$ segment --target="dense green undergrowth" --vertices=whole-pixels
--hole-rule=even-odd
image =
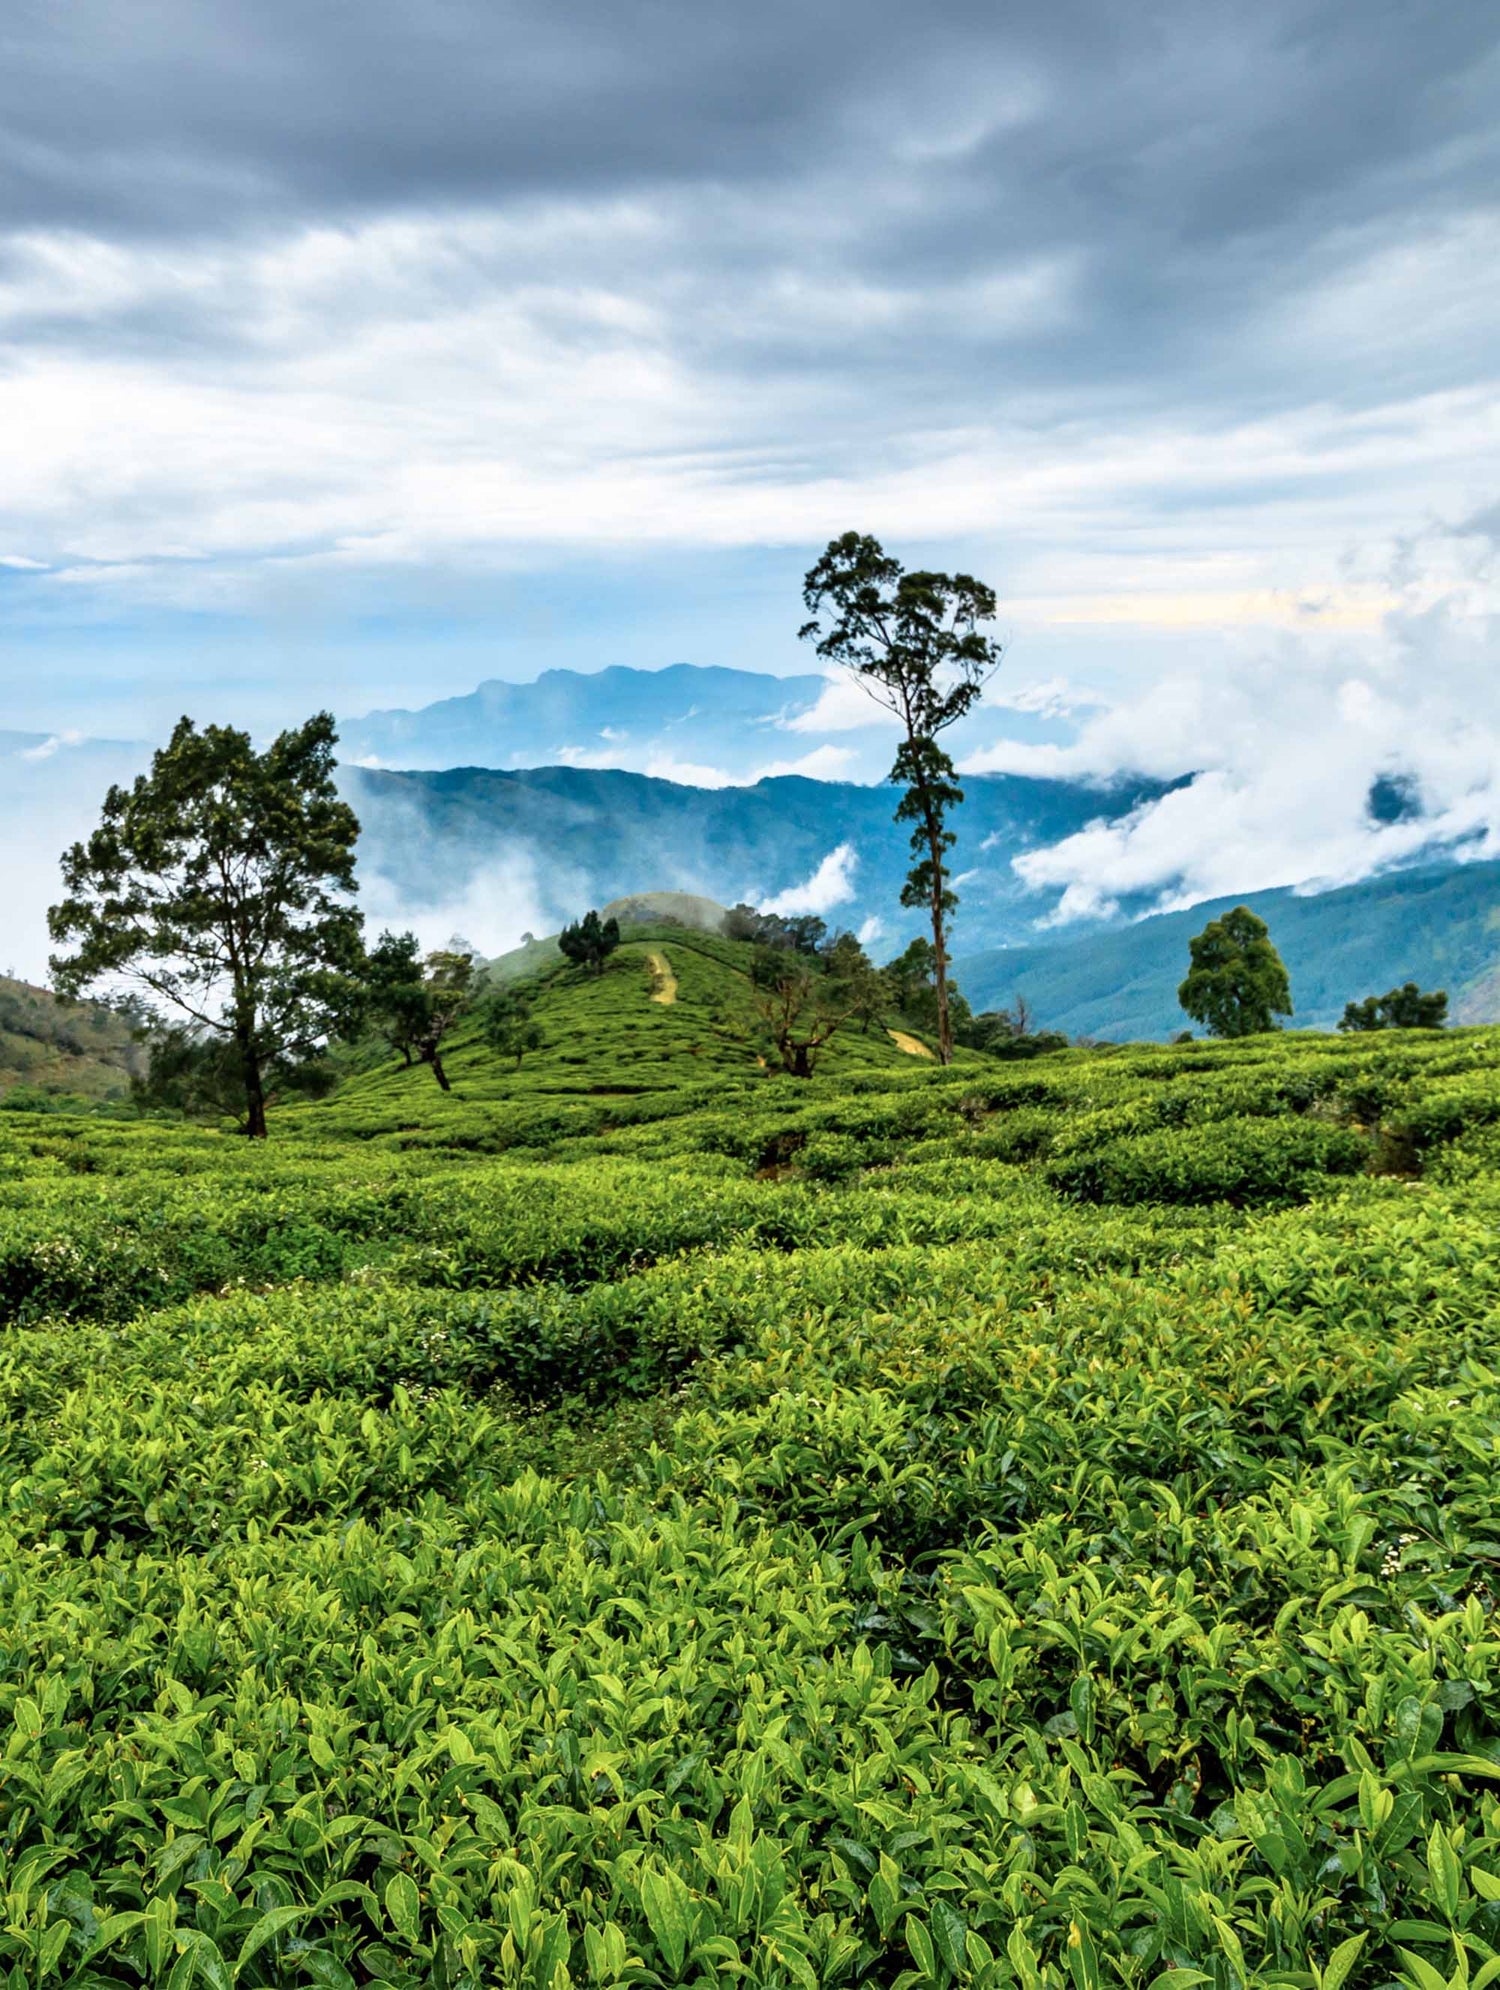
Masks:
[[[949,1986],[1472,1985],[1500,1976],[1500,1237],[1500,1034],[1278,1039],[929,1066],[859,1033],[810,1085],[768,1078],[734,1055],[720,961],[670,942],[680,1005],[652,1005],[642,975],[557,989],[548,1051],[515,1074],[461,1047],[448,1100],[421,1073],[367,1072],[327,1104],[283,1115],[266,1150],[206,1129],[10,1114],[0,1131],[0,1888],[0,1966],[11,1985],[268,1984]]]

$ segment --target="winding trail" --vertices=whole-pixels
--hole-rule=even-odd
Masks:
[[[677,994],[678,982],[665,955],[657,950],[646,953],[646,964],[652,976],[651,1000],[666,1005],[674,1004]]]
[[[911,1055],[931,1059],[934,1053],[916,1037],[906,1032],[891,1028],[886,1032],[902,1052]]]

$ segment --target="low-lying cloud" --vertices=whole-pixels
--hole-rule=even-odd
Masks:
[[[762,911],[788,917],[803,915],[824,915],[855,896],[854,879],[859,857],[853,846],[846,842],[839,845],[824,858],[807,880],[776,895],[754,899]]]
[[[1397,603],[1373,635],[1292,636],[1243,654],[1234,668],[1172,670],[1135,698],[1095,713],[1070,745],[999,745],[972,756],[969,767],[1097,780],[1128,771],[1187,782],[1120,821],[1098,825],[1014,861],[1026,882],[1064,893],[1049,923],[1100,916],[1121,908],[1167,910],[1224,894],[1280,886],[1324,888],[1423,860],[1500,855],[1500,632],[1494,546],[1468,529],[1434,535],[1405,549],[1405,571],[1391,580]],[[1394,793],[1404,798],[1399,809],[1381,803]]]

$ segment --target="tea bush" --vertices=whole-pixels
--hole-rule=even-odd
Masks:
[[[264,1151],[205,1128],[10,1112],[0,1136],[0,1965],[6,1987],[373,1985],[618,1990],[741,1982],[777,1990],[1063,1990],[1380,1986],[1478,1990],[1500,1978],[1500,1250],[1500,1033],[1131,1048],[937,1070],[859,1033],[810,1085],[747,1069],[730,1031],[735,950],[663,931],[680,998],[665,1008],[631,959],[590,991],[559,976],[537,1007],[550,1043],[517,1074],[461,1042],[450,1100],[387,1067],[354,1074],[331,1101],[285,1114]]]

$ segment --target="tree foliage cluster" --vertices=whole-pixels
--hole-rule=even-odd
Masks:
[[[1358,1002],[1348,1002],[1338,1027],[1342,1033],[1363,1033],[1386,1029],[1438,1029],[1446,1024],[1448,1001],[1446,991],[1423,992],[1415,982],[1409,981],[1381,996],[1369,996]]]

